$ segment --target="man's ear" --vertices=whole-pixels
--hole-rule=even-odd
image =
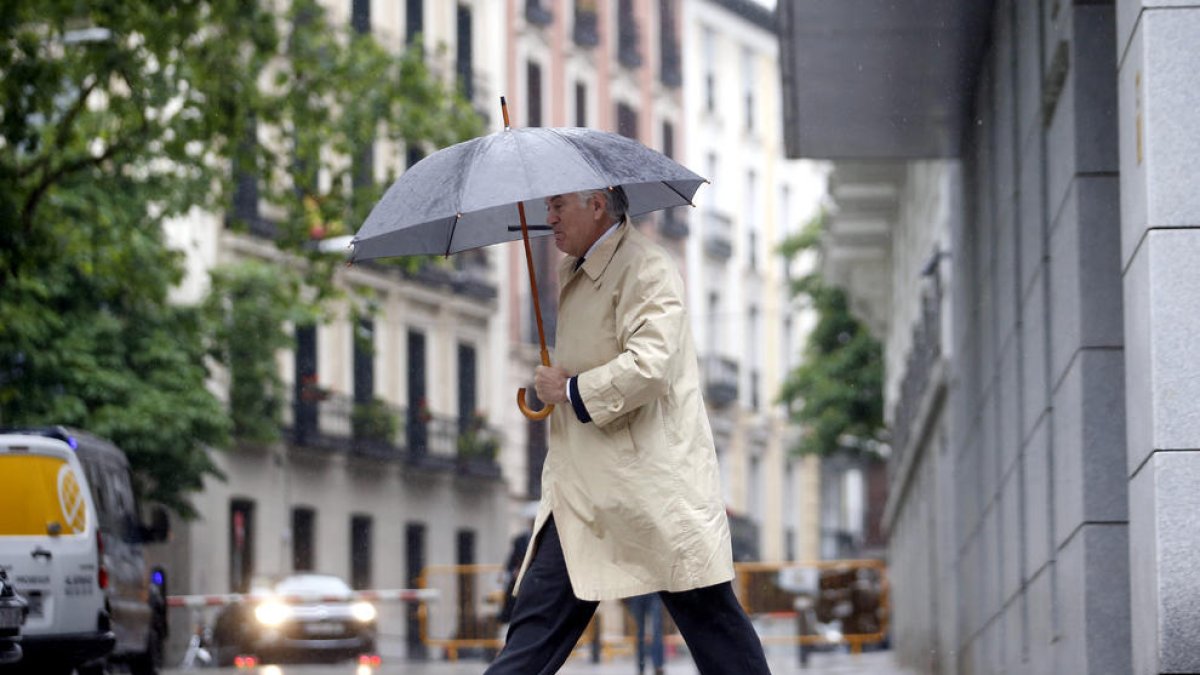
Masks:
[[[607,209],[606,198],[601,192],[593,192],[591,195],[591,205],[594,217],[598,218],[603,216]]]

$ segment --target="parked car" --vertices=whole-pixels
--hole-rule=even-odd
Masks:
[[[165,509],[156,508],[152,526],[143,525],[124,453],[112,443],[78,430],[54,427],[0,432],[0,566],[9,570],[14,588],[28,603],[28,617],[22,632],[23,657],[14,667],[25,672],[100,675],[109,662],[125,662],[133,675],[156,675],[165,637],[165,597],[152,581],[143,546],[166,538],[168,530]]]
[[[20,646],[20,633],[27,611],[27,604],[20,596],[16,594],[9,582],[6,570],[0,567],[0,665],[6,665],[18,662],[22,657],[22,650]]]
[[[286,577],[271,586],[254,589],[249,595],[250,601],[226,607],[218,614],[213,625],[211,650],[218,666],[233,665],[239,656],[252,656],[263,662],[275,662],[289,660],[339,660],[374,654],[376,647],[376,608],[370,602],[354,601],[351,588],[339,577],[321,574],[301,574]]]

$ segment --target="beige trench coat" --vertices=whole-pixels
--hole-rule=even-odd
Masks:
[[[666,253],[627,223],[596,247],[579,270],[574,270],[575,257],[565,258],[560,271],[555,363],[578,377],[578,389],[593,422],[581,423],[569,404],[557,406],[550,417],[549,451],[542,474],[542,498],[535,524],[535,534],[553,513],[575,596],[585,600],[614,599],[663,590],[675,592],[712,585],[733,579],[732,552],[713,439],[701,391],[698,361],[684,304],[684,287],[676,266]],[[529,566],[535,544],[531,544],[520,573]]]

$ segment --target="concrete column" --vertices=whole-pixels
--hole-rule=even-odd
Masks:
[[[1200,8],[1193,3],[1162,0],[1121,0],[1118,4],[1117,40],[1119,60],[1120,160],[1123,284],[1125,301],[1127,446],[1129,480],[1131,592],[1133,670],[1137,673],[1200,672],[1200,578],[1196,574],[1196,561],[1200,559],[1200,522],[1194,517],[1200,507],[1200,368],[1200,214],[1200,181],[1196,163],[1200,152]]]

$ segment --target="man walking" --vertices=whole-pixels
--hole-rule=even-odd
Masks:
[[[619,188],[553,196],[546,204],[557,247],[567,255],[560,269],[555,366],[537,368],[534,384],[541,401],[557,405],[550,418],[550,446],[542,477],[542,495],[531,544],[525,556],[505,648],[486,672],[491,675],[547,675],[557,672],[581,636],[600,601],[657,592],[671,614],[703,675],[769,674],[759,639],[734,594],[730,536],[722,498],[714,445],[700,389],[698,363],[685,309],[683,282],[668,254],[627,223],[625,193]]]

